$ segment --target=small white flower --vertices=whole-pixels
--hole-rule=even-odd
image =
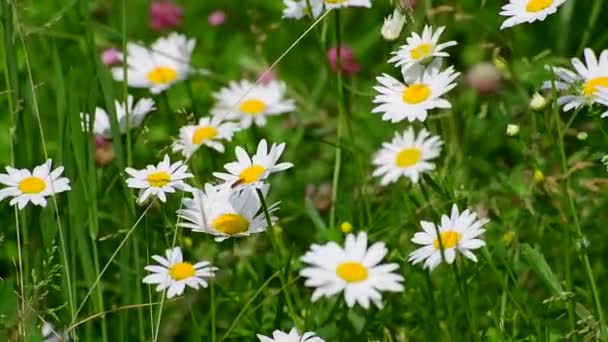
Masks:
[[[363,7],[370,8],[372,5],[370,0],[323,0],[323,1],[325,5],[326,9],[338,8],[353,7]]]
[[[381,185],[385,186],[396,181],[401,177],[408,177],[413,183],[417,183],[421,174],[435,169],[435,165],[431,161],[439,156],[443,143],[439,136],[432,135],[424,128],[417,135],[411,126],[410,127],[401,134],[397,133],[391,142],[384,142],[381,149],[377,152],[373,160],[373,164],[378,167],[373,173],[373,177],[382,177],[381,181]]]
[[[372,101],[379,105],[373,109],[372,113],[383,113],[382,119],[395,123],[406,119],[410,122],[417,120],[424,121],[428,115],[428,110],[436,108],[451,108],[451,103],[441,97],[456,86],[455,80],[460,74],[450,67],[443,71],[439,71],[440,60],[436,59],[426,68],[417,64],[403,70],[404,83],[386,74],[377,78],[379,85],[373,88],[379,93]]]
[[[476,213],[472,212],[468,209],[460,213],[455,203],[452,207],[451,216],[442,215],[441,220],[441,224],[437,226],[441,238],[437,238],[436,224],[424,221],[420,222],[423,232],[417,232],[411,240],[414,243],[425,246],[414,251],[410,254],[408,259],[412,264],[416,264],[424,260],[424,268],[428,268],[432,270],[441,263],[442,259],[441,250],[441,246],[443,248],[446,262],[450,264],[454,262],[457,251],[477,263],[477,257],[470,251],[485,246],[485,242],[478,237],[486,231],[481,227],[490,221],[486,219],[478,219]]]
[[[500,15],[510,17],[502,23],[501,29],[503,29],[524,23],[531,23],[538,20],[543,21],[547,18],[546,17],[557,12],[559,6],[566,2],[566,0],[510,0],[510,2],[502,7]]]
[[[206,279],[212,278],[217,268],[212,266],[209,261],[203,261],[193,264],[183,261],[182,251],[180,247],[165,250],[166,258],[158,255],[151,256],[153,259],[161,265],[149,265],[144,268],[151,273],[143,279],[143,283],[150,284],[158,284],[155,290],[159,292],[168,289],[166,294],[169,299],[182,294],[187,286],[197,289],[200,287],[206,288],[208,285]]]
[[[46,197],[70,190],[70,180],[65,177],[61,177],[64,168],[60,166],[51,172],[52,161],[49,159],[43,164],[35,167],[31,173],[28,169],[16,169],[10,166],[5,167],[7,174],[0,174],[0,182],[8,187],[0,190],[0,202],[8,197],[13,197],[9,203],[11,205],[17,205],[18,209],[22,209],[30,202],[35,205],[45,207],[47,203]]]
[[[307,16],[311,16],[312,12],[312,18],[317,18],[323,11],[323,0],[283,0],[285,7],[283,11],[283,18],[296,19],[300,19]]]
[[[177,211],[178,216],[185,221],[177,225],[198,232],[206,233],[216,236],[215,240],[219,242],[232,237],[241,237],[265,231],[268,227],[264,214],[261,210],[261,202],[255,189],[250,187],[239,191],[228,187],[205,184],[204,191],[197,189],[192,190],[193,198],[183,198],[183,208]],[[265,197],[270,186],[265,185],[261,190]],[[268,207],[269,213],[278,209],[277,204]],[[271,222],[276,221],[276,217],[271,217]]]
[[[121,135],[127,132],[127,110],[129,115],[129,128],[132,129],[139,127],[148,113],[156,109],[155,106],[154,100],[147,98],[142,98],[133,106],[134,99],[133,96],[129,95],[126,103],[121,103],[115,100],[115,109]],[[104,109],[97,107],[95,113],[95,120],[93,124],[93,131],[96,135],[100,135],[106,138],[112,138],[111,127],[111,122],[108,114]],[[85,113],[81,113],[83,129],[88,131],[90,115]]]
[[[603,99],[598,99],[598,93],[602,87],[608,87],[608,50],[603,50],[598,59],[592,49],[587,48],[584,50],[585,60],[585,64],[577,58],[573,58],[571,62],[576,71],[576,73],[567,69],[558,67],[546,67],[550,70],[554,72],[558,80],[552,81],[545,81],[542,86],[543,89],[553,89],[554,85],[556,90],[565,91],[566,95],[560,96],[557,101],[558,105],[563,105],[563,110],[568,111],[586,106],[590,106],[596,103],[602,103]],[[608,116],[608,111],[602,114],[602,117]]]
[[[295,110],[295,104],[293,100],[285,98],[286,88],[284,82],[272,81],[267,84],[261,84],[257,85],[245,80],[238,82],[231,82],[229,85],[213,95],[217,102],[215,106],[211,111],[213,115],[222,117],[228,120],[238,120],[241,124],[243,128],[248,128],[253,124],[260,126],[266,125],[266,118],[269,116],[274,116],[290,112]]]
[[[344,297],[348,307],[353,307],[357,303],[365,309],[369,308],[370,299],[378,308],[382,307],[382,291],[402,292],[404,288],[401,283],[404,279],[400,274],[392,273],[400,267],[397,263],[379,264],[389,251],[382,242],[375,243],[368,249],[367,233],[361,232],[356,236],[352,234],[348,234],[343,248],[333,241],[323,245],[313,244],[308,252],[300,259],[311,266],[301,270],[300,275],[306,278],[305,286],[315,287],[312,297],[313,302],[322,297],[330,297],[344,290]]]
[[[263,335],[257,334],[257,336],[261,342],[324,342],[324,340],[316,336],[315,332],[307,332],[300,336],[295,328],[292,328],[288,334],[279,330],[274,330],[272,338]]]
[[[136,43],[128,43],[127,48],[127,57],[125,62],[124,56],[120,56],[122,61],[127,63],[128,67],[127,73],[128,85],[137,88],[148,88],[152,94],[157,94],[167,89],[174,84],[186,79],[191,71],[190,63],[191,55],[196,43],[195,39],[189,39],[185,36],[177,33],[172,33],[168,36],[159,38],[149,49]],[[116,81],[124,81],[123,67],[116,67],[112,69],[113,76]]]
[[[395,56],[390,59],[388,63],[394,63],[402,68],[407,69],[416,64],[427,63],[436,58],[441,58],[450,56],[447,52],[443,51],[445,48],[457,45],[457,41],[451,41],[439,44],[438,42],[441,35],[445,29],[445,27],[440,27],[434,32],[432,26],[425,26],[422,36],[415,32],[413,32],[411,36],[407,38],[407,44],[401,46],[397,52],[392,52]]]
[[[193,175],[187,172],[187,166],[181,161],[171,164],[169,156],[165,155],[163,160],[156,166],[152,165],[148,165],[146,169],[138,170],[129,167],[124,170],[132,177],[126,180],[129,188],[140,189],[138,203],[143,203],[151,196],[156,197],[163,202],[166,202],[166,193],[174,193],[176,188],[183,191],[191,191],[191,187],[183,181],[184,179],[193,177]]]
[[[544,109],[547,105],[547,101],[541,94],[537,92],[533,96],[530,102],[530,108],[536,111],[540,111]]]
[[[235,152],[238,161],[225,164],[224,168],[230,173],[214,172],[214,176],[224,181],[227,186],[232,187],[260,187],[270,174],[279,172],[293,167],[293,164],[286,162],[276,164],[283,152],[285,147],[285,142],[278,145],[273,143],[269,152],[266,140],[263,139],[259,142],[256,153],[251,159],[245,150],[239,146],[236,147]]]
[[[222,122],[222,118],[216,117],[209,118],[205,116],[199,120],[198,125],[190,125],[180,128],[179,139],[173,143],[173,152],[181,152],[184,157],[189,158],[197,151],[200,146],[205,145],[212,148],[221,153],[225,152],[221,140],[231,141],[234,133],[241,129],[237,124],[230,122]]]
[[[384,23],[381,30],[381,34],[384,39],[388,41],[394,41],[398,39],[405,23],[407,18],[397,7],[393,13],[393,14],[384,19]]]
[[[506,134],[509,136],[516,136],[519,132],[520,128],[518,125],[514,124],[508,124],[506,130]]]

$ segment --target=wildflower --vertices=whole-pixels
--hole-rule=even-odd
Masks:
[[[476,91],[481,94],[490,94],[499,91],[502,85],[502,75],[498,68],[492,63],[485,62],[476,64],[467,74],[467,80],[470,86]]]
[[[343,222],[340,227],[343,233],[347,234],[352,232],[353,228],[352,224],[349,222]]]
[[[312,332],[307,332],[300,336],[295,328],[292,328],[288,334],[279,330],[274,330],[272,338],[263,335],[257,334],[257,336],[261,342],[324,342],[324,340],[316,336],[316,334]]]
[[[540,183],[544,182],[545,178],[543,173],[541,170],[537,169],[534,173],[534,180],[537,184]]]
[[[285,149],[285,142],[278,145],[273,143],[269,152],[267,142],[263,138],[258,145],[256,154],[251,158],[241,146],[236,146],[235,153],[237,157],[237,161],[225,164],[224,168],[230,173],[214,172],[214,176],[224,181],[227,186],[232,187],[240,186],[241,187],[247,187],[251,186],[259,188],[270,174],[279,172],[293,167],[292,163],[285,162],[276,164]]]
[[[353,75],[359,71],[360,67],[355,58],[352,49],[348,46],[344,44],[340,44],[340,69],[343,74],[347,76]],[[338,72],[338,47],[331,47],[328,51],[328,59],[333,72],[335,73]]]
[[[183,191],[191,191],[191,187],[183,181],[194,176],[187,172],[187,166],[181,161],[172,164],[168,155],[165,155],[163,160],[156,166],[152,165],[148,165],[146,169],[138,170],[128,167],[124,171],[132,177],[126,180],[129,188],[141,189],[139,194],[138,203],[143,203],[151,196],[157,197],[161,202],[166,202],[166,193],[174,193],[176,188]]]
[[[518,125],[514,124],[508,124],[506,130],[506,134],[509,136],[516,136],[519,132],[520,129]]]
[[[477,263],[477,257],[470,251],[479,248],[485,245],[485,241],[477,238],[486,231],[481,227],[490,221],[486,219],[478,219],[477,214],[472,212],[468,209],[460,213],[455,203],[452,207],[451,216],[442,215],[441,222],[436,229],[435,223],[423,221],[420,222],[423,232],[417,232],[411,240],[414,243],[425,246],[416,250],[410,254],[408,259],[412,264],[416,264],[424,260],[424,268],[428,268],[432,270],[441,263],[442,259],[441,247],[443,251],[445,257],[445,261],[449,264],[453,263],[455,259],[457,251]],[[439,238],[437,237],[437,228],[439,231]]]
[[[211,111],[212,115],[221,117],[228,120],[239,120],[242,128],[248,128],[253,124],[260,126],[266,125],[266,118],[269,116],[274,116],[290,112],[295,110],[295,104],[293,100],[285,98],[286,88],[284,82],[274,81],[267,84],[261,84],[257,85],[245,80],[238,82],[231,82],[228,86],[213,94],[217,102],[215,106]]]
[[[445,28],[446,27],[440,27],[434,32],[432,26],[425,26],[422,35],[415,32],[413,32],[411,36],[407,38],[407,44],[400,47],[398,51],[393,52],[393,57],[389,59],[389,63],[394,63],[398,66],[407,69],[416,64],[424,64],[429,62],[435,58],[441,58],[450,56],[447,52],[443,51],[445,48],[457,45],[457,41],[451,41],[439,44],[438,41]]]
[[[353,307],[357,303],[367,310],[371,300],[378,308],[382,308],[382,301],[381,291],[401,292],[404,288],[401,283],[404,279],[400,274],[392,273],[400,267],[397,263],[379,264],[388,252],[383,242],[377,242],[368,248],[367,234],[361,231],[358,235],[348,234],[343,248],[333,241],[324,245],[312,244],[310,250],[300,259],[311,266],[301,270],[300,275],[307,278],[305,285],[311,287],[315,287],[312,297],[313,302],[322,297],[330,297],[344,290],[344,297],[348,307]]]
[[[419,65],[412,66],[408,69],[402,69],[405,84],[386,74],[377,78],[379,85],[373,88],[379,93],[372,101],[379,105],[373,109],[372,113],[383,113],[382,119],[395,123],[406,119],[411,122],[416,120],[425,121],[428,115],[428,110],[436,108],[451,108],[451,103],[441,97],[457,85],[453,82],[460,74],[450,67],[443,71],[439,71],[440,60],[436,60],[425,68]]]
[[[152,94],[156,94],[160,93],[176,83],[186,79],[191,71],[190,64],[191,55],[196,43],[195,39],[188,39],[183,35],[172,32],[169,36],[160,38],[149,48],[140,45],[135,43],[128,43],[127,48],[127,56],[125,61],[128,65],[128,82],[129,86],[137,88],[148,88]],[[124,81],[123,67],[112,68],[114,80],[119,81]],[[121,59],[124,61],[124,55]]]
[[[166,294],[169,299],[183,294],[186,286],[196,289],[200,287],[206,288],[208,286],[207,279],[214,277],[214,272],[219,268],[213,267],[209,261],[202,261],[195,264],[189,262],[183,261],[182,251],[180,247],[176,247],[165,251],[166,258],[158,255],[151,256],[153,259],[161,265],[149,265],[144,268],[151,273],[143,279],[143,283],[150,284],[157,284],[156,291],[160,292],[168,289]]]
[[[381,30],[381,34],[384,39],[388,41],[394,41],[398,39],[404,25],[406,21],[406,17],[400,10],[395,8],[393,14],[384,19],[384,23]]]
[[[168,0],[164,0],[158,1],[152,3],[150,7],[150,24],[153,29],[157,31],[163,31],[161,30],[176,28],[180,26],[182,21],[183,15],[183,9],[175,4]]]
[[[120,53],[117,49],[113,48],[108,48],[102,52],[101,57],[102,62],[107,66],[111,66],[120,63],[121,60]]]
[[[555,89],[561,91],[566,91],[567,94],[559,97],[557,103],[563,106],[563,111],[569,111],[573,109],[578,109],[584,106],[590,106],[596,103],[601,103],[606,100],[602,91],[602,87],[608,87],[608,50],[603,50],[598,59],[592,49],[587,48],[584,50],[585,60],[585,64],[577,58],[573,58],[571,62],[576,71],[576,73],[567,69],[558,67],[549,67],[554,73],[559,80],[553,81],[546,81],[540,86],[544,89]],[[601,116],[603,117],[608,116],[608,110]]]
[[[435,165],[431,161],[439,156],[443,143],[439,137],[432,135],[424,128],[417,135],[413,128],[409,127],[407,130],[400,134],[396,133],[392,141],[383,143],[381,149],[376,153],[372,162],[377,167],[372,174],[375,177],[381,177],[381,185],[385,186],[396,181],[402,176],[409,178],[411,182],[417,183],[420,176],[422,174],[435,169]]]
[[[242,237],[265,231],[268,227],[262,208],[260,200],[254,188],[248,188],[240,191],[228,187],[216,186],[205,184],[204,191],[197,189],[192,190],[193,198],[183,198],[183,208],[177,211],[178,216],[184,220],[178,226],[200,232],[214,235],[216,241],[220,242],[231,237]],[[279,208],[277,203],[267,208],[271,213]],[[266,195],[269,189],[268,185],[262,187],[262,194]],[[272,222],[276,221],[276,217],[271,217]]]
[[[524,23],[531,23],[538,20],[543,21],[550,15],[556,13],[559,6],[566,2],[566,0],[510,0],[509,3],[503,6],[500,15],[510,17],[505,20],[501,26],[501,29],[503,29]]]
[[[208,21],[209,25],[214,26],[219,26],[225,23],[227,19],[227,17],[226,13],[222,10],[214,10],[208,17]]]
[[[533,96],[530,102],[530,108],[536,111],[540,111],[544,109],[547,105],[547,101],[541,94],[537,92]]]
[[[105,166],[112,162],[114,158],[113,146],[111,141],[106,140],[103,136],[97,135],[95,137],[95,144],[94,159],[97,165],[101,166]]]
[[[147,98],[142,98],[134,104],[134,96],[128,95],[126,103],[121,103],[115,100],[115,110],[120,132],[122,134],[126,133],[127,129],[127,111],[129,116],[129,128],[131,129],[139,127],[148,113],[156,109],[155,106],[154,100]],[[101,136],[105,138],[111,138],[112,136],[111,125],[109,116],[105,110],[99,107],[97,107],[95,111],[95,119],[93,125],[93,133]],[[80,113],[83,123],[84,130],[88,130],[89,125],[90,115],[85,113]]]
[[[241,129],[237,124],[230,122],[222,122],[222,118],[214,117],[210,118],[204,117],[199,120],[198,125],[190,125],[180,128],[179,139],[173,143],[173,152],[181,152],[184,157],[189,158],[197,151],[200,146],[205,145],[221,153],[225,152],[221,140],[231,141],[234,133]]]
[[[12,197],[9,205],[17,205],[18,209],[22,209],[30,202],[35,205],[45,207],[47,203],[46,197],[70,190],[70,180],[65,177],[61,177],[64,168],[60,166],[51,172],[52,160],[48,159],[45,163],[35,167],[32,172],[27,169],[16,169],[10,166],[5,167],[7,174],[0,173],[0,183],[7,186],[0,190],[0,202],[8,197]]]
[[[370,8],[372,5],[370,0],[323,0],[326,9],[340,8],[351,7],[363,7]]]
[[[323,11],[323,0],[283,0],[285,7],[283,11],[283,18],[294,19],[300,19],[304,17],[308,17],[317,18]]]

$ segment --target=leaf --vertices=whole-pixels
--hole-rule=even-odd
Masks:
[[[522,244],[522,254],[527,263],[533,268],[534,273],[541,278],[541,279],[545,284],[551,291],[553,295],[559,295],[564,291],[557,277],[551,269],[547,263],[542,253],[532,247],[528,244]]]

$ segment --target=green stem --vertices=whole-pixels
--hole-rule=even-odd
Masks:
[[[126,135],[127,155],[127,166],[132,166],[132,152],[130,128],[130,114],[128,103],[128,64],[123,62],[123,83],[122,81],[123,89],[123,100],[125,104]],[[126,18],[127,14],[126,4],[126,0],[122,0],[122,7],[121,11],[122,17],[122,23],[121,27],[122,35],[122,53],[126,59],[127,53],[127,34],[126,30],[127,26],[127,22]]]
[[[473,316],[473,312],[469,296],[468,288],[466,282],[462,279],[458,265],[457,261],[455,259],[452,266],[459,288],[460,293],[463,295],[465,304],[465,310],[467,318],[469,322],[470,327],[473,333],[474,338],[475,342],[479,340],[477,333],[477,329],[476,322],[475,318]]]
[[[603,5],[604,0],[594,0],[594,6],[588,20],[588,26],[583,34],[579,48],[578,55],[582,53],[587,44],[591,34],[593,30],[601,12]],[[606,335],[602,334],[603,337],[606,337]]]
[[[212,342],[216,342],[216,323],[215,325],[216,317],[215,296],[214,283],[212,279],[210,282],[210,306],[211,326]]]

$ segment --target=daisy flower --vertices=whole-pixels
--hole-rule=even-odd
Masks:
[[[158,284],[155,290],[159,292],[168,289],[166,294],[168,299],[181,295],[184,291],[186,285],[195,289],[199,289],[199,285],[205,288],[209,285],[206,280],[213,277],[217,268],[212,266],[209,261],[202,261],[195,264],[183,261],[182,251],[180,247],[176,247],[165,251],[166,257],[167,258],[157,255],[151,257],[161,265],[149,265],[144,268],[151,273],[143,279],[143,283],[150,284]]]
[[[455,80],[460,74],[450,67],[443,71],[439,71],[440,59],[435,59],[430,65],[425,68],[417,64],[407,69],[402,69],[405,84],[386,74],[377,78],[379,85],[373,88],[380,93],[374,98],[373,103],[380,104],[371,111],[375,113],[383,113],[382,119],[395,123],[406,119],[411,122],[416,120],[425,121],[428,115],[428,110],[436,108],[451,108],[451,103],[441,97],[456,86]]]
[[[266,140],[263,139],[259,142],[256,153],[251,159],[245,150],[239,146],[236,147],[235,152],[238,161],[225,164],[224,168],[230,173],[214,172],[214,176],[224,181],[226,185],[233,187],[237,186],[244,187],[252,186],[259,187],[263,185],[265,179],[271,174],[291,168],[294,164],[286,162],[277,164],[278,159],[281,157],[285,147],[285,142],[278,145],[273,143],[269,152]]]
[[[325,5],[326,9],[340,8],[351,7],[363,7],[370,8],[372,5],[370,0],[322,0],[322,1]]]
[[[239,126],[231,122],[222,122],[221,118],[216,117],[210,118],[204,117],[199,120],[198,125],[190,125],[182,127],[179,134],[179,139],[173,143],[173,152],[181,151],[184,157],[189,158],[197,151],[200,146],[205,145],[212,148],[221,153],[225,152],[221,140],[231,141],[234,133],[240,130]]]
[[[296,19],[300,19],[307,16],[311,16],[312,13],[312,18],[317,18],[323,11],[323,1],[321,0],[302,0],[297,1],[291,0],[283,0],[285,7],[283,11],[283,18]],[[310,4],[310,7],[307,5]]]
[[[392,272],[399,268],[397,263],[379,264],[388,252],[383,242],[378,242],[367,248],[367,236],[365,232],[361,232],[356,236],[352,234],[347,235],[344,248],[333,242],[322,245],[313,244],[308,252],[300,259],[311,266],[301,270],[300,274],[307,279],[304,285],[315,288],[312,297],[313,302],[322,297],[330,297],[344,290],[344,297],[348,307],[353,307],[357,303],[367,310],[371,300],[378,308],[382,308],[381,291],[401,292],[404,288],[401,283],[404,279],[401,275]]]
[[[211,114],[230,120],[239,120],[243,128],[247,128],[254,124],[258,126],[264,126],[266,123],[266,117],[290,112],[295,110],[295,104],[293,100],[285,98],[286,87],[283,82],[276,81],[272,81],[266,84],[256,84],[245,80],[238,82],[231,82],[229,85],[213,95],[217,102],[216,106],[212,109]]]
[[[412,33],[410,37],[407,38],[407,44],[400,47],[398,51],[392,53],[395,55],[389,60],[389,63],[394,63],[398,66],[407,69],[416,64],[429,62],[434,58],[441,58],[450,56],[447,52],[443,51],[445,48],[457,45],[457,41],[451,41],[439,44],[438,42],[441,35],[445,29],[445,27],[440,27],[434,32],[432,26],[425,26],[421,35],[415,32]]]
[[[157,94],[167,89],[174,84],[187,78],[191,70],[190,65],[191,55],[196,43],[195,39],[188,39],[183,35],[175,33],[171,33],[168,37],[159,38],[150,49],[135,43],[129,43],[127,46],[127,53],[126,62],[128,66],[127,75],[129,86],[137,88],[148,88],[152,94]],[[112,69],[113,76],[116,81],[124,81],[123,67],[116,67]],[[124,62],[124,56],[120,57]]]
[[[564,68],[556,67],[547,67],[554,72],[557,79],[554,83],[556,90],[565,91],[569,94],[558,97],[557,103],[563,106],[563,111],[569,111],[573,109],[578,109],[584,106],[590,106],[596,103],[602,103],[600,98],[598,102],[598,91],[603,87],[608,87],[608,50],[603,50],[598,59],[592,49],[587,48],[584,50],[585,60],[585,64],[577,58],[573,58],[571,62],[576,72]],[[545,81],[542,85],[542,89],[553,89],[553,81]],[[607,112],[602,115],[608,115]]]
[[[538,20],[543,21],[547,18],[546,17],[557,12],[559,6],[566,2],[566,0],[510,0],[509,3],[503,6],[500,15],[510,17],[504,21],[501,27],[503,29],[524,23],[531,23]]]
[[[183,208],[177,211],[178,216],[185,221],[177,224],[181,227],[191,229],[196,232],[207,233],[216,236],[215,240],[220,242],[231,237],[241,237],[265,231],[268,227],[263,212],[260,200],[254,188],[245,189],[241,191],[225,187],[205,184],[204,191],[197,189],[192,190],[193,198],[183,198]],[[278,209],[276,204],[268,207],[269,213]],[[261,191],[265,196],[269,190],[269,186],[264,186]],[[272,222],[276,221],[276,217],[271,217]]]
[[[374,177],[381,177],[381,185],[385,186],[396,181],[403,176],[409,178],[411,182],[417,183],[420,176],[422,174],[435,169],[435,165],[431,161],[439,156],[443,143],[439,136],[434,136],[424,128],[417,135],[413,128],[409,127],[407,130],[400,134],[396,133],[392,141],[383,143],[381,148],[376,154],[373,160],[373,164],[377,166],[376,170],[372,173]]]
[[[129,128],[132,129],[140,126],[147,114],[156,109],[155,106],[154,100],[147,98],[142,98],[134,104],[134,97],[129,94],[126,103],[120,103],[119,101],[115,101],[115,110],[121,135],[127,132],[127,110],[129,115]],[[97,107],[95,111],[95,119],[93,125],[93,131],[96,135],[100,135],[106,138],[111,138],[111,122],[108,114],[104,109]],[[88,130],[90,119],[90,115],[85,113],[80,113],[83,123],[83,127],[85,131]]]
[[[12,197],[9,205],[17,205],[18,209],[22,209],[30,202],[35,205],[45,207],[47,203],[46,197],[70,190],[70,180],[65,177],[61,177],[64,168],[60,166],[51,172],[52,161],[49,159],[43,164],[35,167],[31,173],[28,169],[16,169],[10,166],[5,167],[7,174],[0,173],[0,183],[7,186],[0,190],[0,202],[8,197]]]
[[[457,251],[473,261],[477,262],[477,257],[470,251],[485,246],[485,242],[478,237],[486,231],[481,227],[490,221],[486,219],[478,219],[476,213],[472,212],[468,209],[460,213],[455,203],[452,207],[451,216],[442,215],[441,220],[441,224],[437,226],[433,223],[424,221],[420,221],[423,232],[417,232],[411,240],[416,244],[425,246],[412,252],[409,256],[409,260],[412,264],[416,264],[424,260],[424,267],[432,270],[442,262],[441,247],[444,251],[445,261],[449,264],[453,263],[455,259]],[[436,237],[438,228],[440,238]]]
[[[314,335],[317,335],[312,332],[307,332],[302,335],[299,334],[295,328],[292,328],[288,334],[279,330],[274,330],[272,338],[263,335],[257,334],[257,336],[261,342],[324,342],[324,340]]]
[[[165,155],[163,160],[156,166],[152,165],[148,165],[146,169],[138,170],[128,167],[124,171],[132,177],[126,180],[129,188],[140,189],[138,203],[143,203],[151,196],[156,197],[163,202],[166,202],[166,193],[174,193],[176,188],[183,191],[191,191],[191,187],[183,181],[184,179],[193,177],[193,175],[187,172],[187,167],[182,160],[172,164],[168,155]]]

